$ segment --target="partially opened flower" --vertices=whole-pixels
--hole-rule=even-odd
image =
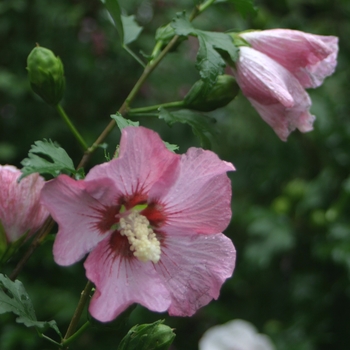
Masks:
[[[270,30],[245,32],[240,34],[253,48],[267,55],[291,72],[299,81],[304,88],[314,88],[320,86],[323,82],[324,78],[334,73],[337,62],[338,44],[338,38],[334,36],[323,36],[306,33],[300,31],[287,29],[272,29]]]
[[[234,170],[232,164],[222,161],[212,152],[194,148],[189,149],[187,153],[181,156],[169,151],[156,133],[141,127],[126,127],[122,133],[119,157],[108,162],[94,167],[83,180],[77,181],[63,175],[47,183],[42,193],[42,199],[59,225],[59,229],[54,246],[54,258],[59,265],[71,265],[90,253],[84,264],[87,276],[97,287],[88,309],[93,317],[103,322],[112,320],[133,303],[139,303],[151,310],[160,312],[167,311],[172,315],[189,316],[218,296],[222,284],[233,272],[235,261],[235,251],[231,240],[221,233],[227,226],[231,217],[230,201],[231,197],[231,187],[226,172]]]
[[[207,330],[204,334],[199,343],[199,349],[202,350],[274,350],[275,347],[271,341],[266,335],[258,333],[255,327],[250,323],[243,320],[237,319],[226,323],[226,324],[215,326]]]
[[[7,165],[4,166],[0,165],[0,225],[4,231],[8,243],[14,242],[21,238],[26,233],[28,238],[37,231],[46,219],[49,213],[40,203],[40,193],[45,183],[44,179],[37,174],[33,174],[26,177],[18,183],[17,180],[22,174],[20,170],[13,166]]]
[[[297,128],[302,132],[312,131],[315,117],[310,114],[311,101],[304,89],[321,85],[325,78],[333,73],[337,64],[338,38],[333,36],[320,36],[287,29],[272,29],[272,30],[244,32],[239,34],[252,47],[240,46],[240,54],[233,71],[241,90],[261,116],[274,130],[284,142],[291,132]]]
[[[311,102],[309,96],[296,78],[288,70],[266,55],[249,47],[240,47],[240,55],[233,73],[243,93],[248,99],[261,116],[274,130],[281,140],[285,141],[290,133],[297,128],[302,132],[306,132],[312,130],[312,125],[315,117],[309,113]]]

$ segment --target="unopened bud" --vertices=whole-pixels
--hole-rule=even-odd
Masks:
[[[42,98],[47,103],[54,106],[59,103],[63,96],[65,88],[64,68],[60,58],[56,57],[52,51],[43,47],[37,46],[32,50],[27,59],[27,65],[28,75],[32,90]]]
[[[168,350],[174,339],[176,335],[170,327],[163,324],[164,320],[160,320],[150,324],[137,325],[131,328],[125,337],[124,337],[119,345],[118,350]]]
[[[239,87],[236,82],[233,76],[229,75],[219,75],[216,82],[209,90],[204,81],[200,80],[195,83],[184,99],[185,106],[188,108],[200,111],[211,111],[221,107],[225,106],[235,98],[239,91]]]

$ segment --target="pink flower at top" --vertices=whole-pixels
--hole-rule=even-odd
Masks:
[[[44,179],[37,174],[30,175],[23,179],[18,184],[17,180],[22,175],[20,170],[13,166],[6,165],[4,166],[0,165],[0,223],[4,230],[8,243],[14,242],[27,233],[28,237],[35,233],[45,221],[49,213],[39,202],[40,197],[40,193],[44,185]]]
[[[151,310],[159,312],[168,311],[170,315],[191,316],[199,308],[219,297],[219,291],[224,281],[232,275],[235,263],[235,250],[231,240],[221,233],[227,226],[231,217],[231,185],[225,172],[235,170],[232,164],[222,161],[212,152],[191,147],[186,154],[180,156],[168,150],[156,132],[140,127],[126,127],[122,133],[119,158],[92,168],[84,180],[76,181],[63,174],[46,184],[41,198],[60,227],[54,245],[54,259],[60,265],[71,265],[90,253],[84,263],[87,277],[97,286],[88,310],[93,317],[103,322],[111,321],[133,303],[139,303]]]
[[[334,73],[337,64],[338,44],[338,38],[334,36],[323,36],[310,34],[295,30],[285,29],[273,29],[269,30],[245,32],[240,34],[253,48],[267,55],[291,72],[299,81],[304,88],[314,88],[320,86],[325,78]]]
[[[274,130],[281,140],[286,141],[289,134],[297,128],[302,132],[312,131],[315,117],[310,114],[311,101],[304,88],[315,87],[321,85],[325,77],[333,73],[336,65],[336,58],[338,50],[338,38],[330,36],[329,37],[313,35],[292,30],[276,29],[272,30],[247,32],[239,34],[253,47],[241,46],[239,58],[233,71],[241,90],[261,116]]]
[[[234,73],[238,83],[243,93],[248,99],[263,119],[266,122],[272,127],[281,140],[285,141],[290,133],[297,128],[302,132],[306,132],[312,130],[312,125],[315,117],[309,113],[311,102],[309,96],[296,78],[290,72],[273,60],[264,54],[249,47],[241,47],[239,60],[236,63],[236,69]]]

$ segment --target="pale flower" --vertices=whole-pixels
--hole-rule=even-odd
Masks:
[[[297,128],[302,132],[312,131],[315,117],[310,114],[311,101],[304,88],[320,86],[325,78],[334,72],[337,63],[336,59],[338,51],[338,38],[331,36],[320,36],[287,29],[274,29],[272,30],[245,32],[238,34],[252,46],[240,46],[240,53],[233,72],[242,91],[260,115],[273,129],[282,140],[286,141],[289,134]]]
[[[7,239],[7,243],[11,243],[16,241],[26,234],[28,238],[35,233],[40,227],[48,216],[48,212],[40,203],[40,193],[45,183],[44,179],[37,174],[32,174],[24,178],[18,183],[18,179],[22,174],[20,170],[13,166],[7,165],[4,166],[0,165],[0,223]]]
[[[299,81],[304,88],[314,88],[320,86],[325,78],[334,73],[337,64],[338,44],[338,38],[334,36],[323,36],[306,33],[300,31],[287,29],[272,29],[270,30],[245,32],[240,34],[253,48],[267,55],[290,71]]]
[[[76,181],[63,174],[46,184],[41,198],[60,227],[54,245],[54,260],[61,265],[71,265],[90,253],[84,263],[87,278],[95,284],[96,288],[88,309],[93,317],[103,322],[111,321],[133,303],[138,303],[153,311],[161,312],[168,311],[170,315],[189,316],[218,296],[222,283],[232,275],[235,263],[235,250],[231,240],[221,233],[227,226],[231,217],[231,184],[225,172],[235,170],[232,164],[222,161],[212,152],[191,147],[186,154],[180,156],[167,149],[157,133],[143,127],[126,127],[122,133],[119,157],[91,169],[84,180]]]
[[[199,350],[276,350],[270,339],[266,335],[258,333],[255,327],[250,323],[243,320],[237,319],[226,323],[226,324],[215,326],[205,332],[199,343]]]

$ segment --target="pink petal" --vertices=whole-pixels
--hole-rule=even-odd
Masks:
[[[162,312],[168,309],[171,302],[169,292],[164,285],[154,268],[151,262],[142,262],[135,258],[122,257],[114,253],[111,246],[108,238],[101,242],[90,254],[84,264],[87,278],[95,284],[96,290],[90,303],[89,311],[94,318],[102,322],[108,322],[115,318],[129,306],[134,303],[138,303],[153,311]]]
[[[304,88],[317,87],[321,85],[325,77],[333,74],[337,63],[336,59],[338,51],[338,38],[333,36],[325,36],[315,35],[294,30],[284,29],[271,29],[273,30],[255,31],[242,33],[241,36],[257,50],[267,55],[291,72],[299,81]]]
[[[164,230],[168,227],[175,227],[185,231],[189,231],[208,234],[217,233],[225,229],[229,223],[231,218],[231,183],[226,174],[227,171],[234,171],[233,164],[222,161],[213,152],[195,148],[190,148],[186,154],[182,155],[178,175],[175,182],[167,188],[163,187],[161,192],[157,184],[151,191],[149,197],[149,201],[154,201],[160,204],[163,208],[163,214],[166,216]]]
[[[195,235],[181,234],[177,231],[166,235],[162,249],[161,259],[158,264],[155,264],[155,268],[163,278],[163,282],[167,287],[171,294],[172,302],[168,311],[170,315],[179,316],[191,316],[201,307],[208,304],[213,299],[217,299],[222,285],[227,278],[231,277],[235,265],[236,253],[233,245],[230,239],[220,233],[212,235]]]
[[[280,104],[263,105],[256,101],[252,99],[248,98],[251,103],[265,122],[270,125],[282,141],[286,141],[290,133],[297,128],[302,132],[307,132],[313,130],[313,123],[316,117],[309,113],[308,109],[302,104],[293,108],[286,108]]]
[[[240,57],[236,65],[236,69],[234,73],[243,93],[257,110],[261,116],[274,130],[281,139],[285,141],[290,133],[297,128],[302,132],[306,132],[312,130],[312,124],[315,118],[309,112],[311,101],[308,95],[299,82],[290,72],[273,60],[264,54],[251,48],[245,47],[240,47]],[[288,95],[290,100],[286,99]]]
[[[76,181],[65,175],[61,175],[55,179],[48,182],[42,191],[41,199],[48,209],[52,216],[59,226],[59,230],[54,243],[53,252],[56,263],[63,265],[70,265],[80,260],[103,239],[112,232],[108,227],[102,232],[98,227],[104,219],[103,214],[106,213],[106,208],[116,202],[114,187],[112,181],[108,179],[103,179],[92,181]]]
[[[111,178],[119,192],[118,196],[123,196],[127,200],[133,200],[133,196],[137,195],[142,196],[143,194],[145,200],[149,191],[153,184],[157,182],[164,172],[175,173],[180,157],[167,149],[157,133],[151,130],[141,127],[128,127],[123,129],[120,147],[120,153],[118,158],[106,163],[97,166],[90,170],[85,180],[105,178]]]
[[[4,228],[7,238],[9,242],[14,242],[26,233],[30,236],[36,232],[41,226],[49,215],[48,211],[40,204],[39,199],[40,193],[45,183],[44,179],[37,174],[32,174],[23,179],[18,184],[17,180],[22,174],[20,170],[13,166],[0,166],[0,220]]]

